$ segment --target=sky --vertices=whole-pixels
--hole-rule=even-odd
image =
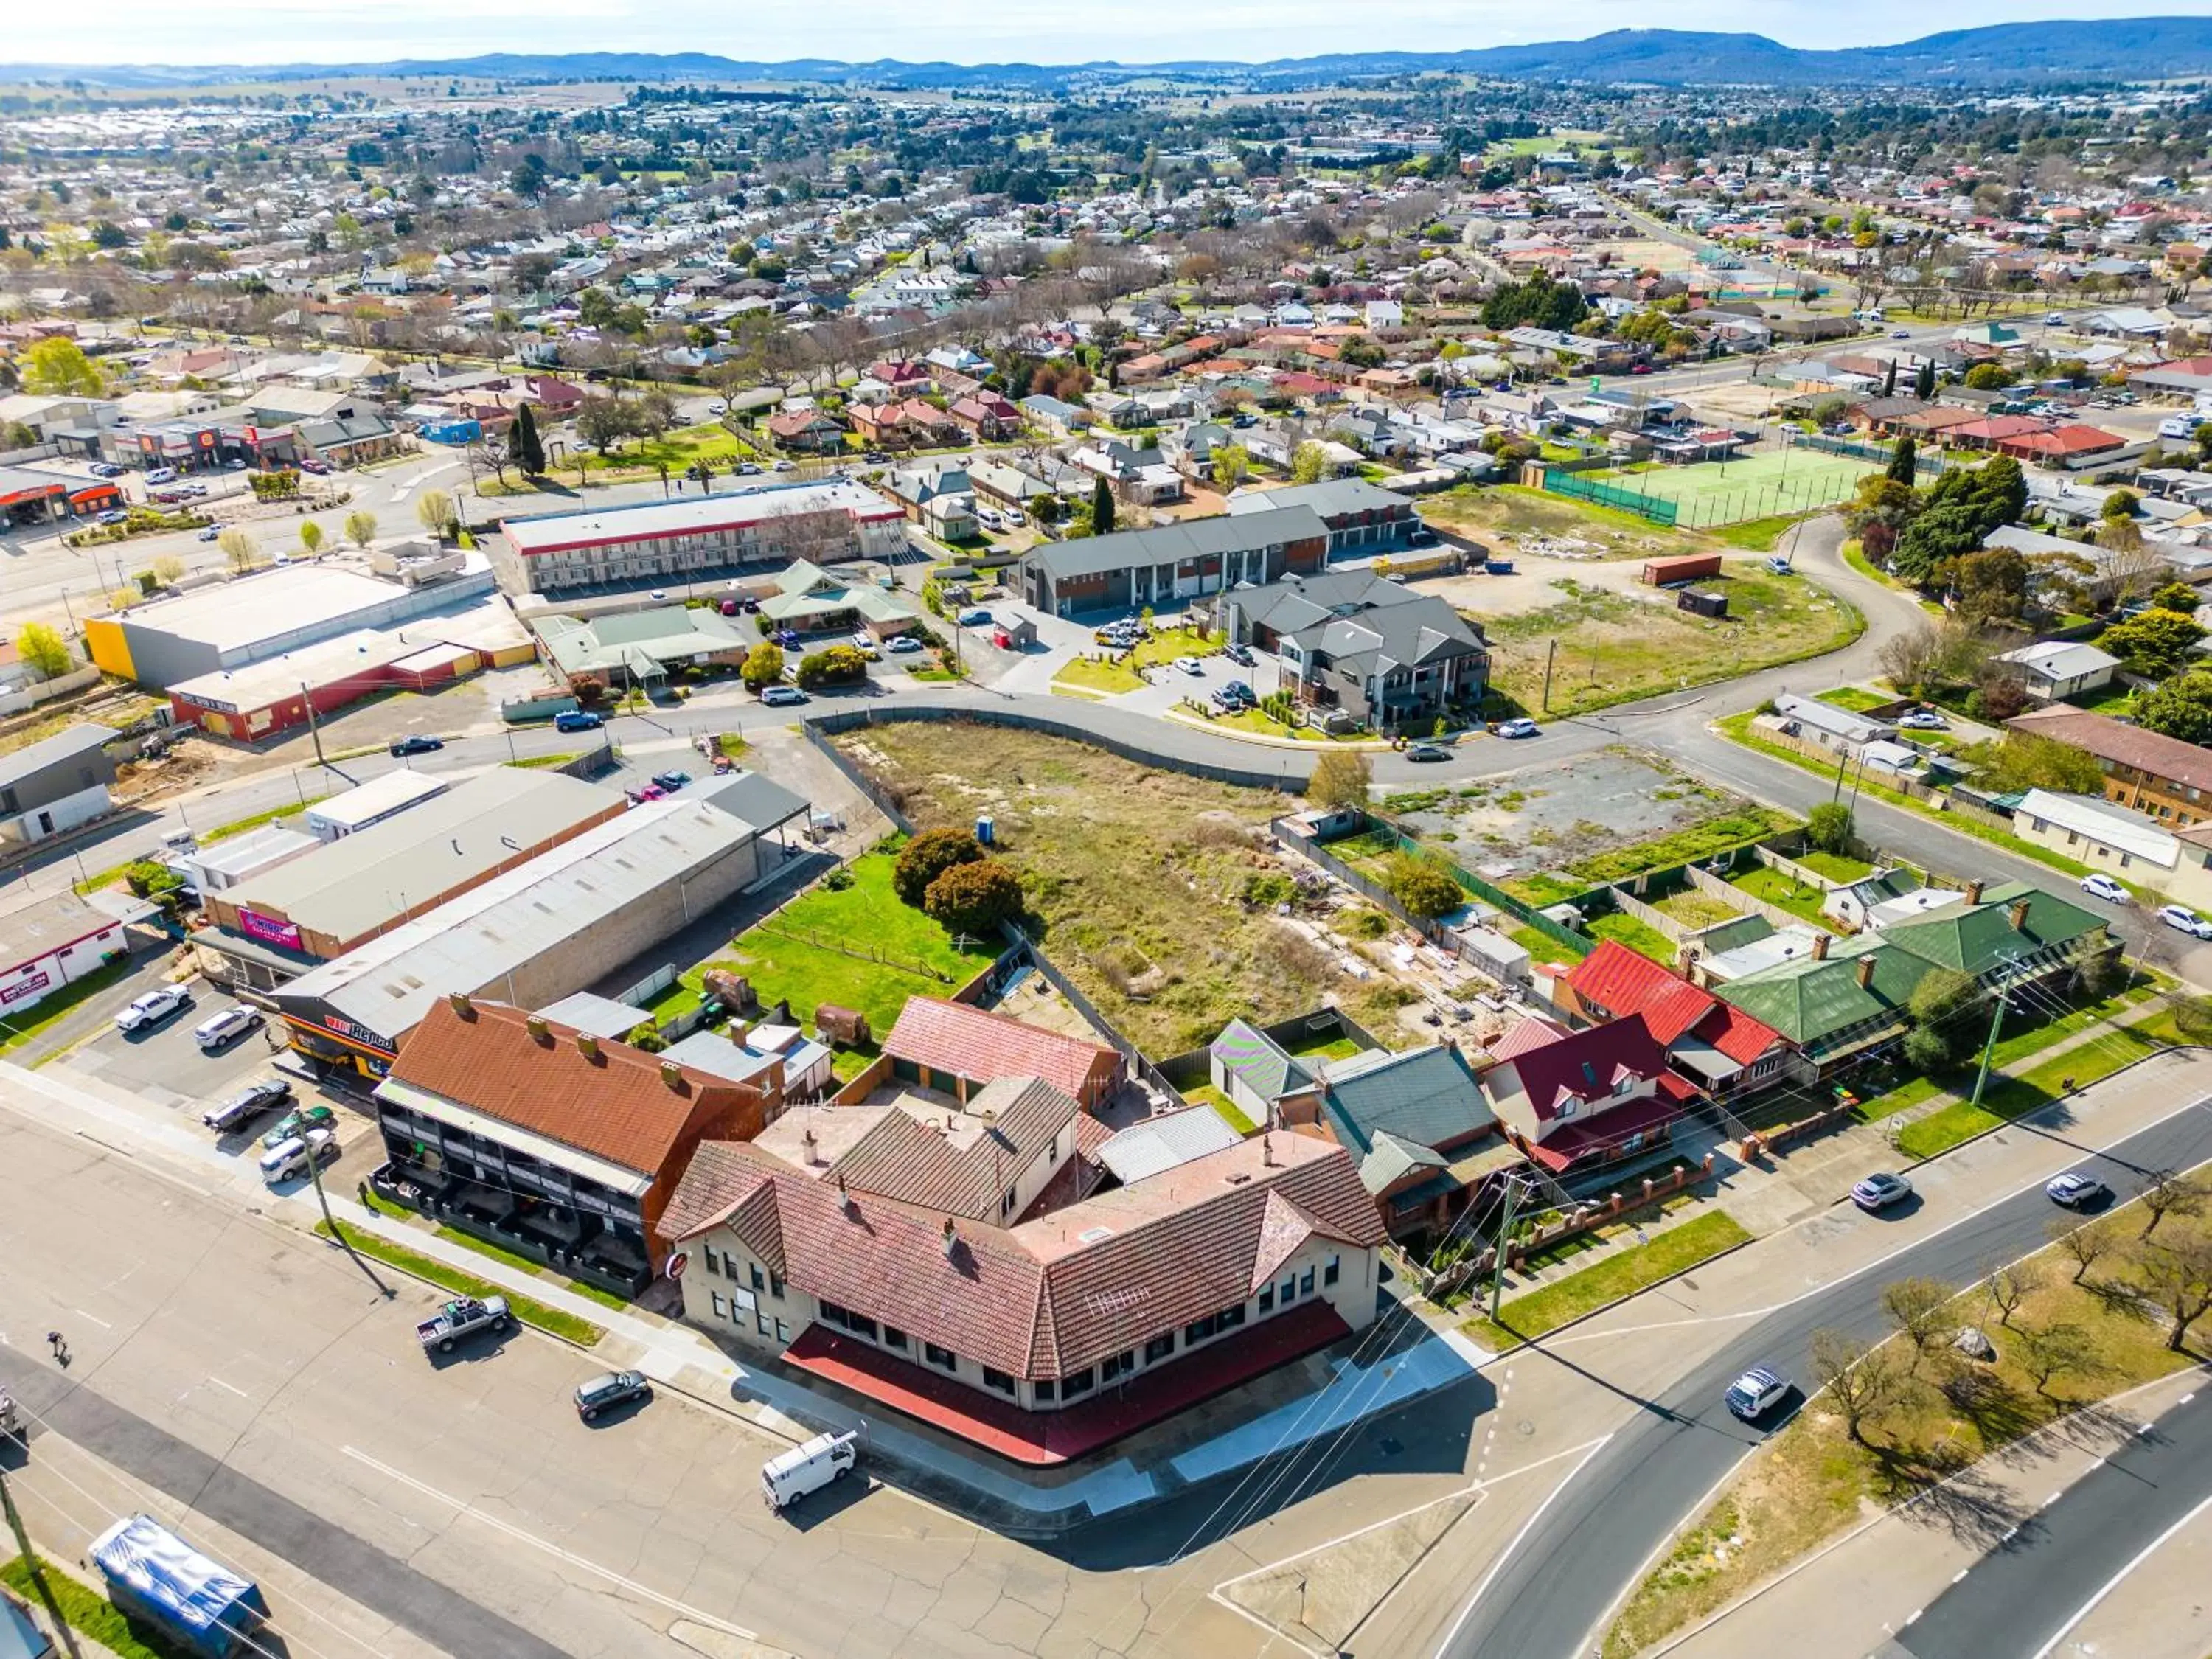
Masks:
[[[75,0],[61,6],[14,0],[0,43],[0,58],[12,63],[252,64],[461,58],[485,52],[701,51],[760,62],[799,58],[1064,63],[1104,58],[1132,63],[1198,58],[1252,60],[1359,50],[1452,51],[1583,36],[1622,27],[1756,32],[1795,46],[1818,48],[1895,43],[1933,32],[2044,17],[2094,18],[2212,12],[2212,0],[2060,0],[2041,6],[2003,0],[1958,0],[1936,12],[1914,0],[1863,0],[1848,7],[1795,0],[1679,0],[1665,9],[1624,0],[1592,0],[1561,14],[1510,0],[1215,0],[1197,10],[1158,3],[1080,7],[1059,0],[842,0],[830,22],[820,9],[780,0],[740,9],[723,0],[222,0],[191,7],[167,0]]]

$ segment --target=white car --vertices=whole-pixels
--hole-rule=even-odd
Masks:
[[[191,1004],[191,993],[180,986],[164,986],[139,995],[113,1018],[116,1030],[128,1034],[155,1025]]]
[[[893,654],[909,654],[923,651],[926,647],[921,641],[909,635],[902,635],[893,638],[886,643],[884,649]]]
[[[2126,889],[2113,878],[2101,873],[2093,873],[2081,878],[2080,884],[2081,890],[2095,897],[2119,905],[2127,905],[2131,902]]]
[[[1175,659],[1174,666],[1177,671],[1188,676],[1202,677],[1205,672],[1201,662],[1197,658],[1187,655]]]
[[[327,1165],[341,1154],[335,1135],[329,1130],[314,1128],[303,1136],[289,1139],[263,1153],[258,1163],[264,1182],[272,1186],[279,1182],[310,1173],[310,1158],[316,1166]]]
[[[2158,911],[2158,919],[2166,925],[2198,939],[2212,939],[2212,922],[2188,908],[2179,904],[2168,903]]]
[[[866,659],[872,661],[880,659],[881,652],[874,638],[864,631],[854,633],[849,641],[852,647]]]
[[[258,1011],[242,1006],[233,1006],[204,1020],[194,1027],[192,1034],[196,1042],[204,1052],[216,1050],[263,1024],[264,1017]]]
[[[1899,717],[1897,723],[1900,728],[1916,730],[1948,730],[1948,723],[1942,715],[1931,710],[1916,709]]]
[[[1025,513],[1017,508],[1008,508],[1003,514],[1006,526],[1018,528],[1025,526],[1028,521]]]
[[[1534,720],[1523,717],[1517,717],[1503,722],[1497,727],[1497,735],[1505,738],[1525,738],[1539,736],[1540,728]]]

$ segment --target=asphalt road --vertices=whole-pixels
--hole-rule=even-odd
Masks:
[[[1870,1339],[1888,1328],[1878,1303],[1882,1285],[1912,1275],[1971,1284],[1992,1263],[2012,1260],[2041,1247],[2053,1208],[2039,1187],[2030,1187],[1964,1218],[1944,1231],[1872,1267],[1790,1304],[1757,1324],[1656,1398],[1635,1399],[1638,1414],[1620,1430],[1519,1539],[1442,1645],[1438,1659],[1575,1659],[1595,1651],[1611,1610],[1652,1555],[1763,1436],[1729,1414],[1721,1395],[1729,1382],[1753,1364],[1767,1364],[1801,1382],[1809,1375],[1810,1338],[1825,1327]],[[2190,1167],[2212,1158],[2212,1099],[2202,1101],[2079,1164],[2096,1170],[2124,1200],[2139,1189],[2143,1170]],[[1985,1644],[1942,1652],[2022,1655],[2033,1650]]]
[[[2091,1599],[2212,1492],[2212,1390],[2201,1390],[2192,1400],[2160,1417],[2148,1433],[2129,1441],[2021,1529],[2015,1540],[1996,1549],[1924,1610],[1883,1652],[1882,1659],[1984,1659],[1984,1655],[2037,1656],[2077,1619]]]

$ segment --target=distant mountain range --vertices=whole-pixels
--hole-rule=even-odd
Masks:
[[[0,65],[0,80],[72,81],[119,88],[277,82],[353,76],[454,77],[506,82],[596,81],[661,82],[765,82],[937,89],[1016,87],[1047,92],[1163,75],[1195,81],[1284,88],[1420,72],[1475,73],[1518,80],[1677,84],[2008,86],[2040,82],[2169,79],[2212,73],[2212,17],[2170,17],[2094,21],[2043,21],[1952,31],[1894,46],[1816,51],[1789,47],[1759,34],[1622,29],[1578,40],[1437,53],[1375,52],[1246,64],[1206,60],[1139,64],[1100,62],[1057,65],[808,59],[763,64],[703,52],[496,53],[461,59],[325,64],[165,66]]]

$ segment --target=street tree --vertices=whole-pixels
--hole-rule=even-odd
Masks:
[[[358,548],[366,550],[375,538],[379,527],[378,520],[374,514],[363,509],[357,509],[347,515],[343,521],[343,531],[346,538]]]
[[[1863,1447],[1868,1445],[1864,1431],[1868,1420],[1896,1402],[1903,1391],[1905,1375],[1887,1346],[1871,1347],[1845,1332],[1821,1328],[1811,1338],[1811,1372],[1816,1390],[1826,1393],[1844,1422],[1851,1441]]]
[[[19,366],[20,390],[27,394],[45,396],[99,396],[106,382],[101,370],[71,338],[57,334],[33,343],[23,352]]]
[[[1364,810],[1370,802],[1373,775],[1372,763],[1367,754],[1357,750],[1329,749],[1316,762],[1304,793],[1309,802],[1318,808]]]
[[[2083,1327],[2063,1320],[2045,1326],[2028,1326],[2016,1332],[2013,1357],[2035,1382],[2037,1394],[2050,1400],[2049,1384],[2062,1374],[2089,1375],[2104,1368],[2095,1341]]]
[[[415,510],[418,523],[434,536],[441,538],[451,537],[458,525],[458,515],[453,496],[443,489],[433,489],[425,491],[416,498]]]
[[[1916,1372],[1922,1358],[1947,1344],[1956,1333],[1960,1322],[1954,1312],[1953,1288],[1941,1280],[1926,1277],[1912,1277],[1889,1283],[1881,1294],[1884,1312],[1900,1335],[1905,1337],[1912,1349],[1911,1369]]]
[[[2120,1242],[2115,1231],[2101,1222],[2080,1224],[2069,1217],[2057,1217],[2050,1223],[2046,1232],[2060,1250],[2075,1263],[2069,1283],[2080,1285],[2092,1267],[2116,1249]]]
[[[2192,1326],[2212,1309],[2212,1238],[2193,1234],[2179,1241],[2139,1245],[2135,1254],[2135,1264],[2147,1295],[2154,1301],[2171,1320],[2166,1346],[2172,1352],[2181,1352]]]
[[[16,634],[15,642],[19,656],[43,679],[50,680],[69,672],[72,665],[72,655],[59,632],[49,624],[35,622],[26,623]]]
[[[1994,1267],[1982,1283],[1991,1307],[1998,1313],[2000,1325],[2011,1329],[2012,1319],[2023,1302],[2041,1283],[2040,1271],[2031,1258]]]
[[[757,692],[779,680],[783,673],[784,654],[781,647],[771,641],[763,641],[751,647],[742,664],[741,677],[748,689]]]
[[[218,538],[218,546],[224,555],[229,568],[236,573],[251,569],[256,562],[257,550],[254,539],[249,532],[238,526],[224,529]]]
[[[2148,1241],[2168,1217],[2188,1218],[2203,1214],[2208,1195],[2204,1186],[2191,1176],[2168,1169],[2152,1170],[2138,1198],[2148,1218],[2138,1237]]]
[[[311,556],[319,550],[325,538],[324,532],[319,523],[311,518],[301,521],[299,529],[299,539],[303,549]]]
[[[157,582],[164,586],[172,586],[185,575],[186,568],[184,560],[173,553],[157,556],[151,562],[151,570]]]

